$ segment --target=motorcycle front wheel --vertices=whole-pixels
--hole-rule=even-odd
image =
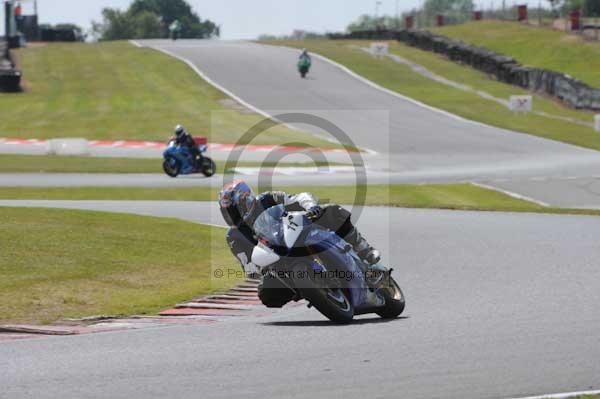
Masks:
[[[381,288],[381,292],[385,300],[385,306],[381,308],[376,312],[380,317],[388,319],[397,317],[404,311],[405,305],[405,298],[403,293],[401,289],[395,280],[390,276],[389,279],[389,284],[385,287]]]
[[[354,313],[354,309],[347,292],[341,288],[337,288],[335,282],[331,280],[321,282],[319,278],[315,278],[315,274],[312,268],[308,265],[297,265],[294,269],[294,276],[302,276],[302,278],[296,278],[295,285],[300,291],[305,299],[321,313],[326,317],[335,323],[344,324],[350,323],[353,319]]]
[[[181,165],[180,161],[174,158],[168,158],[164,160],[163,165],[163,169],[165,173],[169,176],[173,178],[177,177],[180,173]]]

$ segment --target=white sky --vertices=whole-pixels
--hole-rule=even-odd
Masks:
[[[279,35],[291,33],[295,29],[299,29],[319,32],[344,30],[348,24],[364,13],[373,14],[375,11],[375,0],[206,0],[188,0],[200,17],[211,19],[222,27],[222,39],[252,39],[264,33]],[[107,7],[126,9],[132,0],[38,0],[38,10],[41,23],[54,23],[68,22],[75,23],[87,29],[91,26],[92,19],[99,21],[102,8]],[[423,0],[380,0],[379,14],[395,14],[396,2],[401,12],[422,4]],[[476,4],[489,8],[492,4],[498,7],[503,0],[475,0]],[[537,7],[539,0],[506,0],[507,6],[523,2]],[[25,15],[33,11],[33,0],[22,0]],[[4,18],[2,9],[0,21],[0,36],[4,31]],[[548,1],[542,0],[543,5]]]

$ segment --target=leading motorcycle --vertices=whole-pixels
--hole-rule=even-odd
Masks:
[[[303,79],[304,78],[305,78],[309,71],[311,67],[311,60],[307,57],[300,57],[297,64],[298,71]]]
[[[350,245],[333,232],[314,223],[306,217],[306,212],[288,212],[282,204],[263,211],[252,226],[258,238],[258,244],[254,247],[251,260],[261,271],[263,278],[277,278],[292,294],[295,301],[305,299],[310,307],[314,307],[332,321],[339,323],[350,323],[355,315],[370,313],[375,313],[384,318],[394,318],[400,315],[405,307],[405,299],[401,288],[391,276],[391,269],[373,275],[366,264],[361,260]]]

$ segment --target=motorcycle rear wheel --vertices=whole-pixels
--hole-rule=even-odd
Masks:
[[[216,165],[214,161],[210,158],[206,157],[204,157],[202,161],[202,167],[201,171],[204,176],[209,177],[213,176],[216,172]]]
[[[387,319],[395,318],[399,316],[404,310],[405,306],[405,298],[403,293],[401,289],[395,280],[390,276],[390,281],[388,286],[381,289],[381,293],[385,300],[385,306],[379,309],[376,313],[381,317]]]

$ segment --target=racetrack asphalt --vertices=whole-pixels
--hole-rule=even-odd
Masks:
[[[358,222],[361,232],[383,252],[408,298],[404,318],[386,322],[366,314],[349,326],[332,326],[314,309],[292,308],[261,318],[241,317],[208,326],[171,326],[137,331],[115,332],[72,337],[57,337],[0,343],[0,398],[89,398],[172,398],[320,397],[503,398],[558,392],[600,389],[600,311],[600,277],[598,240],[600,225],[595,217],[528,214],[365,208]],[[600,173],[598,152],[454,119],[377,90],[318,58],[309,80],[300,80],[295,74],[296,51],[242,42],[182,41],[175,42],[144,42],[187,58],[214,80],[264,111],[309,111],[328,118],[344,129],[356,144],[379,151],[377,159],[369,161],[369,182],[429,182],[470,180],[488,182],[556,205],[600,207],[600,194],[594,185]],[[0,206],[45,206],[117,211],[176,218],[204,223],[222,224],[214,204],[193,202],[37,201],[0,201]],[[38,175],[0,174],[0,185],[84,185],[219,186],[222,179],[177,178],[154,175]],[[309,177],[276,176],[274,184],[330,184],[354,180],[354,176],[336,175]],[[384,111],[388,118],[364,118]]]
[[[185,40],[175,42],[150,40],[139,42],[143,45],[164,51],[187,60],[207,77],[242,100],[272,115],[291,112],[300,112],[323,117],[343,130],[357,146],[376,150],[380,156],[367,161],[372,170],[386,171],[390,173],[390,181],[456,181],[469,180],[494,184],[498,180],[510,180],[512,189],[521,194],[531,193],[529,181],[550,179],[554,182],[543,193],[544,198],[538,199],[553,205],[561,203],[565,193],[576,189],[581,196],[575,199],[574,207],[600,207],[600,194],[577,190],[583,182],[600,177],[600,153],[595,151],[468,121],[418,105],[411,101],[377,89],[323,59],[314,57],[309,79],[300,79],[295,68],[298,50],[239,41]],[[303,123],[292,125],[324,135],[323,129]]]
[[[336,66],[317,57],[308,79],[300,79],[295,71],[296,50],[247,42],[202,40],[162,41],[148,40],[140,43],[183,58],[221,87],[261,110],[274,115],[285,113],[305,113],[322,117],[339,127],[358,146],[375,150],[379,154],[366,156],[368,184],[474,181],[526,196],[554,206],[566,206],[574,208],[600,208],[600,191],[594,188],[600,180],[600,153],[586,149],[468,121],[418,105],[411,101],[377,89]],[[193,177],[181,177],[175,180],[156,174],[131,175],[89,174],[6,174],[0,174],[0,186],[137,186],[166,187],[211,185],[216,187],[222,182]],[[273,185],[313,184],[322,185],[355,183],[355,176],[347,174],[274,176]],[[326,134],[321,128],[296,122],[294,126],[322,135]],[[243,176],[252,182],[257,183],[257,176]]]
[[[103,333],[81,336],[0,342],[0,385],[5,398],[156,398],[161,397],[194,398],[282,397],[305,398],[347,397],[468,398],[506,398],[553,392],[577,391],[600,388],[600,311],[600,270],[597,266],[600,225],[595,217],[528,214],[365,208],[357,223],[362,231],[383,253],[408,297],[405,317],[387,322],[366,314],[349,326],[333,326],[312,308],[291,308],[260,318],[238,317],[228,322],[197,326],[172,326],[136,331]],[[0,206],[51,206],[129,212],[221,224],[215,204],[194,202],[36,201],[0,201]]]

